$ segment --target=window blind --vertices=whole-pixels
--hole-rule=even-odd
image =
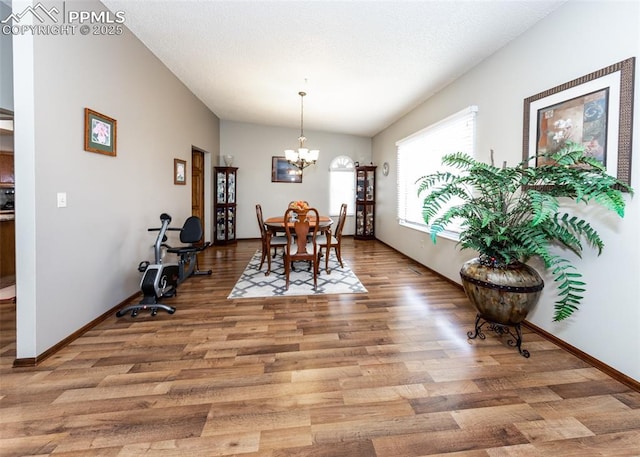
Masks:
[[[475,152],[475,138],[477,106],[470,106],[397,142],[397,215],[399,224],[424,231],[430,231],[422,216],[422,199],[417,192],[418,186],[416,182],[423,176],[440,171],[446,171],[446,167],[441,164],[442,157],[447,154],[461,152],[474,156]],[[449,230],[458,231],[456,227],[449,226]],[[457,203],[452,201],[449,206],[453,206]]]

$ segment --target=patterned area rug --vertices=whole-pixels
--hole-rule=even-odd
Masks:
[[[321,262],[321,270],[317,280],[318,284],[317,290],[313,290],[313,278],[306,262],[295,262],[296,271],[291,271],[289,289],[285,290],[284,264],[280,250],[276,258],[272,258],[272,266],[270,275],[265,277],[266,264],[258,271],[262,251],[258,250],[253,257],[227,298],[245,298],[325,294],[336,294],[367,293],[366,289],[362,284],[343,259],[344,268],[341,268],[333,251],[330,253],[329,262],[330,274],[326,274],[324,258]]]

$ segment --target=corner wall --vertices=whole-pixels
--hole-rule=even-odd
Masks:
[[[396,219],[395,188],[396,141],[471,104],[478,104],[477,148],[482,159],[489,162],[489,150],[494,148],[496,164],[505,160],[511,165],[522,159],[523,103],[525,98],[633,56],[636,60],[634,137],[632,168],[632,186],[640,192],[640,35],[640,2],[590,2],[568,2],[511,43],[375,137],[373,141],[374,163],[392,163],[392,171],[386,179],[378,179],[377,235],[380,240],[453,280],[459,282],[458,270],[464,261],[476,255],[472,252],[458,252],[453,242],[441,238],[434,247],[427,234],[398,226]],[[628,201],[627,213],[623,221],[609,215],[595,219],[592,225],[600,232],[606,246],[601,257],[587,249],[583,259],[577,259],[576,265],[587,283],[587,293],[580,310],[569,320],[559,323],[552,323],[554,294],[552,278],[547,275],[545,279],[547,286],[538,307],[528,320],[561,339],[640,382],[640,339],[640,308],[637,301],[640,296],[640,237],[640,199],[638,195]]]
[[[173,218],[172,226],[180,227],[191,212],[191,147],[195,146],[205,151],[206,189],[211,189],[211,158],[219,154],[219,120],[126,28],[122,35],[14,36],[15,123],[17,290],[17,358],[36,357],[139,290],[140,274],[136,267],[141,260],[152,260],[153,237],[146,228],[159,226],[159,214],[167,211]],[[85,106],[117,120],[117,157],[84,151],[84,110]],[[187,160],[187,186],[173,185],[173,158]],[[75,8],[93,11],[105,10],[99,1],[73,3]],[[56,199],[57,192],[66,192],[68,207],[57,208]],[[26,2],[14,2],[14,10],[23,11]],[[210,208],[211,192],[207,190],[204,207]]]

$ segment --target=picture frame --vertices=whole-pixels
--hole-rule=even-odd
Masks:
[[[604,164],[608,173],[623,182],[631,184],[631,161],[635,57],[632,57],[524,99],[523,134],[523,161],[538,153],[552,150],[554,141],[567,139],[584,145],[586,152],[594,156]]]
[[[85,107],[84,114],[84,149],[87,151],[116,157],[117,153],[117,120]]]
[[[179,159],[174,159],[174,185],[186,185],[186,161]]]
[[[294,183],[302,183],[302,177],[303,175],[302,170],[288,162],[285,157],[277,156],[272,156],[272,175],[271,182]]]

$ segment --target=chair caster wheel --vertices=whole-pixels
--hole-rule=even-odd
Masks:
[[[169,315],[170,314],[174,314],[176,310],[175,308],[170,308],[172,309],[168,310]]]
[[[151,316],[156,316],[158,311],[157,308],[152,308],[151,312]]]
[[[131,315],[131,317],[136,317],[138,315],[138,311],[139,310],[136,309],[132,310]]]

